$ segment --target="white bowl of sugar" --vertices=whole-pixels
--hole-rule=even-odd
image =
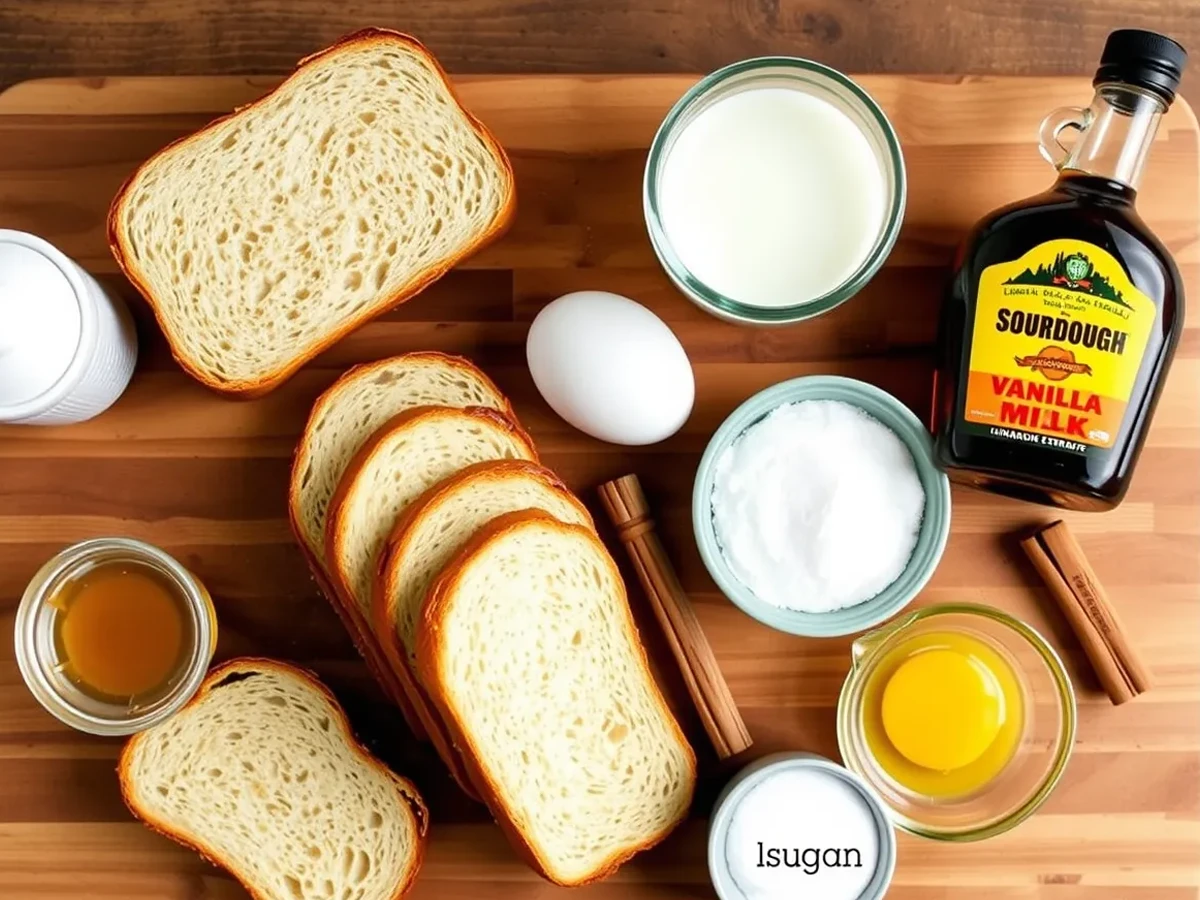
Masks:
[[[698,466],[692,501],[693,528],[701,558],[720,590],[741,610],[763,624],[788,633],[813,637],[847,636],[876,626],[905,608],[932,577],[947,543],[951,514],[949,480],[934,464],[931,435],[917,417],[900,400],[874,385],[840,376],[808,376],[781,382],[751,397],[735,410],[715,432]]]

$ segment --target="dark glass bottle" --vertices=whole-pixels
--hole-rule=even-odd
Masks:
[[[1042,123],[1041,148],[1061,174],[1047,192],[996,210],[977,223],[960,248],[942,312],[933,417],[938,460],[953,480],[1016,497],[1073,509],[1109,509],[1124,497],[1183,324],[1183,289],[1178,271],[1168,252],[1139,217],[1134,206],[1140,176],[1161,117],[1172,101],[1187,54],[1176,42],[1150,32],[1122,31],[1111,34],[1096,79],[1096,95],[1088,109],[1057,109]],[[1059,142],[1068,127],[1079,132],[1069,148]]]

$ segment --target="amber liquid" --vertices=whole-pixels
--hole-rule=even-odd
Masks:
[[[191,621],[184,597],[169,576],[142,562],[112,561],[96,565],[67,582],[51,602],[57,610],[55,634],[56,651],[64,674],[83,692],[104,702],[127,702],[131,707],[151,702],[170,688],[186,668],[186,652],[192,641]]]
[[[942,312],[939,361],[935,388],[933,417],[938,459],[952,480],[1029,500],[1074,509],[1108,509],[1118,504],[1125,493],[1183,325],[1183,298],[1180,276],[1168,252],[1140,219],[1133,205],[1137,193],[1126,185],[1097,176],[1068,173],[1047,192],[1000,209],[980,221],[960,249]],[[1082,240],[1107,250],[1121,263],[1135,286],[1156,304],[1158,312],[1117,439],[1110,449],[1089,447],[1083,454],[1032,446],[975,433],[960,427],[969,363],[969,340],[974,331],[974,303],[981,273],[991,265],[1012,261],[1043,242],[1063,238]]]

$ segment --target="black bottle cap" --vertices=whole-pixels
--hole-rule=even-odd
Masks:
[[[1133,85],[1154,92],[1169,105],[1173,101],[1187,61],[1187,51],[1176,41],[1155,32],[1133,29],[1112,31],[1106,42],[1094,81],[1094,85],[1117,82]]]

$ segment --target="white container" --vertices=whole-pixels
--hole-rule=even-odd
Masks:
[[[25,232],[0,229],[0,423],[52,425],[80,422],[98,415],[116,401],[130,380],[136,361],[138,339],[128,310],[120,299],[109,295],[90,274],[48,242]]]
[[[708,844],[708,867],[715,891],[720,900],[747,900],[747,895],[734,877],[728,856],[730,832],[740,804],[755,789],[773,776],[782,772],[801,771],[816,773],[837,781],[858,795],[869,814],[876,840],[875,870],[867,872],[867,883],[853,900],[883,900],[893,877],[897,856],[896,836],[883,803],[875,793],[859,776],[823,757],[808,752],[780,752],[763,757],[748,765],[729,782],[718,797],[710,820]],[[780,813],[812,816],[823,820],[832,847],[844,836],[830,817],[833,811],[826,808],[798,808],[789,806],[780,808]],[[828,893],[815,886],[803,891],[770,892],[784,900],[812,897],[816,900],[833,900]],[[762,897],[765,891],[754,891],[754,897]]]

